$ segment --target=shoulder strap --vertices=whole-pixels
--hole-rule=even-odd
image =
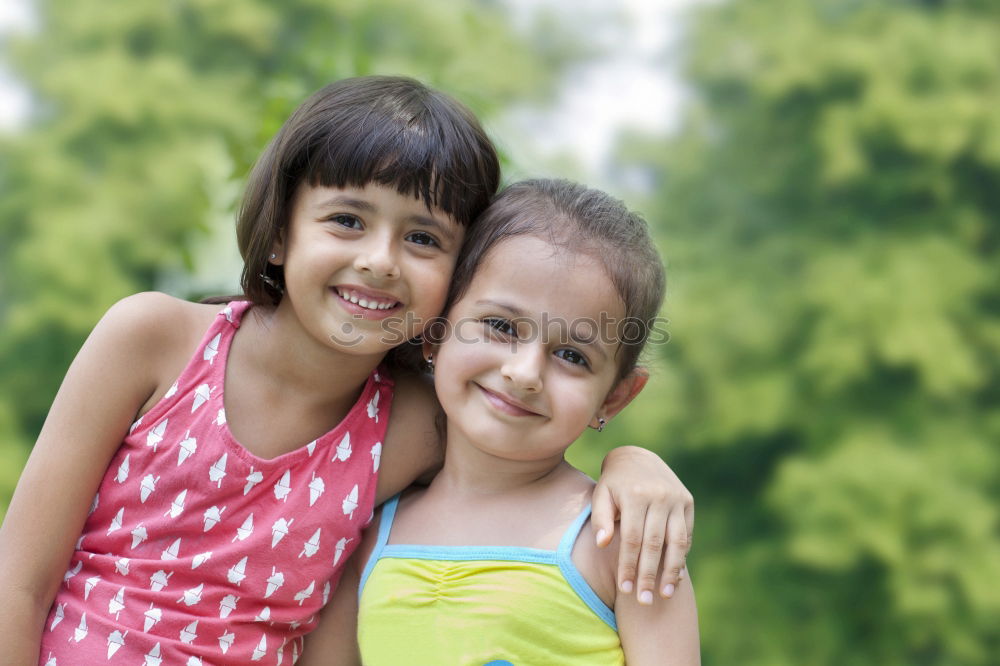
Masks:
[[[382,505],[376,543],[365,565],[359,584],[358,594],[359,600],[366,582],[377,561],[379,560],[388,540],[400,496],[397,494]]]

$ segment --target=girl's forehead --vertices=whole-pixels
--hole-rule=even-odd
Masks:
[[[479,266],[462,301],[503,299],[506,304],[514,306],[526,316],[535,317],[543,314],[575,317],[624,316],[624,306],[602,261],[592,253],[559,246],[536,236],[523,235],[506,239],[493,247]]]

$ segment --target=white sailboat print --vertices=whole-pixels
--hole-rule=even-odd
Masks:
[[[221,488],[222,479],[226,476],[227,453],[223,453],[221,457],[215,462],[214,462],[209,471],[209,477],[212,482],[217,482],[217,487]]]
[[[58,666],[56,658],[53,656],[51,652],[49,652],[48,657],[44,665],[45,666]]]
[[[255,622],[261,623],[265,622],[269,622],[271,615],[271,611],[269,606],[265,606],[262,610],[254,619]]]
[[[79,625],[74,630],[74,635],[69,639],[79,643],[88,635],[88,627],[86,621],[86,613],[83,613],[81,617]]]
[[[192,414],[201,406],[208,401],[214,389],[210,389],[209,385],[205,383],[200,385],[195,389],[191,412]]]
[[[145,503],[149,496],[155,489],[155,485],[160,477],[155,477],[151,474],[147,474],[142,480],[140,487],[140,499],[142,503]]]
[[[263,598],[267,598],[273,595],[284,583],[284,576],[282,572],[277,572],[275,567],[272,565],[272,574],[267,580],[267,587]]]
[[[382,442],[376,442],[376,444],[372,447],[371,451],[371,455],[373,464],[373,472],[377,472],[379,468],[382,449]]]
[[[167,515],[173,519],[177,518],[184,511],[187,489],[183,489],[173,500],[169,509],[164,515]]]
[[[233,323],[233,311],[231,305],[227,305],[222,311],[222,313],[225,317],[228,322]]]
[[[343,538],[339,539],[335,546],[334,566],[336,566],[341,558],[345,550],[348,543],[354,539]]]
[[[139,417],[136,421],[132,423],[128,431],[128,434],[132,434],[137,427],[142,423],[143,419],[143,417]],[[169,390],[168,393],[169,395]]]
[[[317,442],[317,440],[314,440],[307,444],[306,448],[310,457],[313,455]]]
[[[248,556],[244,556],[241,560],[228,570],[227,577],[228,581],[237,585],[240,585],[245,578],[246,565],[248,560]]]
[[[179,635],[181,642],[187,644],[191,644],[197,637],[197,631],[198,619],[185,626],[180,632]]]
[[[130,453],[128,453],[118,468],[115,480],[120,484],[127,480],[129,474],[130,462]]]
[[[202,583],[197,586],[189,589],[184,592],[182,598],[177,600],[177,603],[183,603],[188,606],[192,606],[195,605],[201,601],[201,597],[204,587],[204,583]]]
[[[217,413],[216,417],[213,421],[215,425],[220,427],[226,423],[226,416],[224,408],[220,408]]]
[[[207,551],[199,554],[194,557],[191,565],[192,570],[197,568],[210,559],[212,555],[212,551]]]
[[[143,612],[144,618],[144,631],[148,633],[152,628],[157,623],[162,619],[162,610],[158,608],[154,607],[153,603],[150,603],[149,609]]]
[[[294,600],[299,602],[299,605],[302,606],[304,601],[305,600],[312,596],[315,589],[315,581],[314,579],[307,587],[301,590],[294,595]]]
[[[203,517],[204,521],[203,526],[203,531],[206,532],[210,530],[221,521],[222,514],[226,509],[225,505],[221,509],[217,506],[212,506],[204,512]]]
[[[262,659],[266,654],[266,648],[267,644],[266,639],[266,635],[262,634],[261,638],[254,650],[251,657],[251,661],[258,661]]]
[[[287,497],[291,491],[290,482],[290,470],[286,470],[280,479],[274,484],[273,491],[276,499],[283,501],[287,501]]]
[[[331,589],[331,585],[328,580],[324,585],[322,596],[323,605],[325,606],[328,602]]]
[[[152,447],[155,453],[158,445],[163,438],[168,424],[169,419],[165,418],[159,423],[147,434],[146,445]]]
[[[123,635],[119,630],[115,630],[108,636],[107,643],[107,658],[110,659],[125,643],[125,638],[129,632],[127,630]]]
[[[254,471],[252,466],[251,469],[251,473],[246,478],[246,484],[244,488],[244,496],[247,495],[252,488],[263,480],[263,475],[261,471]]]
[[[378,420],[379,408],[378,406],[380,396],[380,392],[377,388],[374,394],[367,406],[367,411],[368,417],[373,419],[377,424]]]
[[[177,392],[178,388],[178,381],[175,381],[168,390],[164,396],[164,398],[168,398],[173,396]]]
[[[358,486],[356,483],[352,489],[344,499],[342,505],[343,513],[353,519],[353,513],[358,507]]]
[[[173,576],[173,572],[168,573],[162,570],[157,571],[149,577],[151,582],[150,587],[152,591],[160,591],[168,584],[169,578]]]
[[[219,636],[218,640],[220,649],[223,654],[227,654],[229,648],[233,645],[235,638],[235,634],[228,631],[227,632]]]
[[[63,580],[66,584],[81,571],[82,567],[82,560],[77,562],[75,566],[68,569],[64,574]]]
[[[220,620],[228,617],[232,611],[236,609],[240,597],[231,594],[225,596],[220,602]]]
[[[101,577],[98,575],[86,579],[85,584],[85,601],[89,600],[89,596],[92,591],[97,585],[101,581]]]
[[[145,664],[142,666],[160,666],[162,662],[160,644],[158,641],[145,656]]]
[[[122,557],[115,561],[115,568],[118,573],[126,577],[129,573],[130,558]]]
[[[125,608],[124,599],[125,591],[123,585],[111,600],[109,600],[108,610],[109,614],[114,614],[117,622],[120,612]]]
[[[237,534],[232,541],[234,542],[238,540],[242,541],[248,538],[253,533],[253,513],[251,513],[237,530]]]
[[[141,522],[136,527],[131,530],[132,542],[132,549],[135,549],[137,546],[148,538],[147,530]]]
[[[203,666],[203,662],[201,658],[196,656],[192,656],[187,659],[185,666]]]
[[[348,430],[336,448],[334,457],[331,460],[331,462],[340,461],[345,461],[350,457],[352,450],[350,437],[350,433]]]
[[[50,624],[49,630],[52,631],[64,619],[65,615],[65,611],[66,603],[61,604],[57,604],[55,610],[53,614],[53,618]]]
[[[178,558],[180,545],[182,538],[178,538],[165,549],[161,552],[161,560],[175,560]]]
[[[88,514],[88,516],[92,514],[98,508],[100,499],[99,494],[100,493],[96,493],[93,500],[90,508]]]
[[[190,432],[189,430],[185,433],[185,437],[179,444],[177,467],[185,462],[188,458],[196,452],[197,446],[197,442],[196,438],[190,436]]]
[[[122,527],[123,518],[124,512],[124,507],[121,507],[111,522],[107,531],[107,535],[109,535],[113,532],[116,531]]]
[[[318,551],[320,543],[320,538],[321,528],[317,528],[314,534],[304,543],[303,548],[298,557],[311,557],[317,553]]]
[[[206,346],[203,352],[203,360],[205,360],[212,364],[214,363],[214,359],[218,353],[218,349],[222,334],[218,333]]]
[[[295,519],[287,520],[283,518],[279,518],[272,526],[272,549],[288,534],[289,528]]]

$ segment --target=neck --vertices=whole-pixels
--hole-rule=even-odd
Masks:
[[[537,460],[514,460],[497,457],[469,444],[462,434],[449,428],[444,466],[432,483],[432,487],[472,498],[483,498],[513,492],[529,493],[542,491],[561,481],[567,473],[580,474],[566,462],[562,454],[549,458]]]
[[[302,329],[287,302],[283,301],[277,308],[271,309],[256,307],[250,310],[244,320],[244,325],[249,324],[243,346],[244,351],[276,390],[303,394],[318,402],[335,401],[355,396],[370,374],[384,358],[384,354],[372,355],[352,355],[320,343]]]

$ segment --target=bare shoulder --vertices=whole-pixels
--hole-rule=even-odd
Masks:
[[[144,412],[164,394],[173,380],[180,374],[206,331],[221,308],[221,305],[193,303],[158,292],[143,292],[120,300],[110,308],[96,328],[94,334],[105,337],[119,349],[118,362],[134,364],[136,369],[143,368],[148,379],[150,395],[140,412]]]

